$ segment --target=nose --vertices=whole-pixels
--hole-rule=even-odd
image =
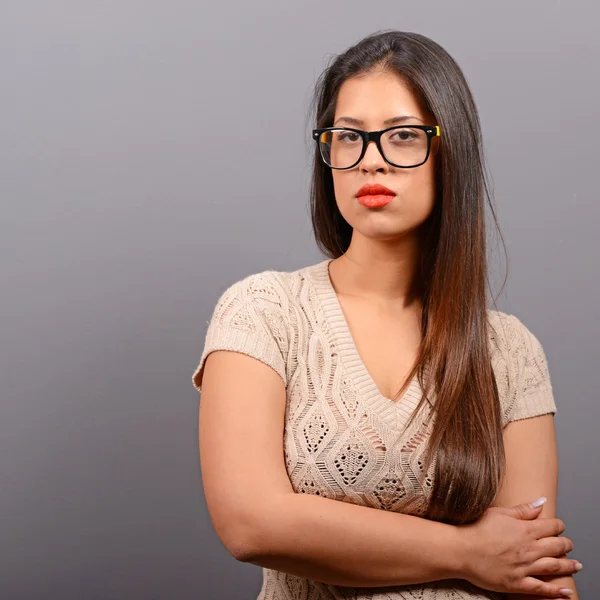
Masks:
[[[385,160],[379,151],[376,142],[371,139],[368,144],[364,155],[359,165],[362,170],[369,171],[377,171],[382,170],[385,172],[389,170],[389,165]]]

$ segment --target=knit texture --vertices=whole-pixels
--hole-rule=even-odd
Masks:
[[[229,350],[244,353],[268,365],[280,376],[286,387],[287,397],[283,442],[286,469],[294,491],[394,512],[424,516],[431,494],[437,456],[423,473],[423,457],[433,421],[426,423],[431,407],[427,402],[409,428],[405,427],[421,397],[421,388],[415,375],[401,399],[394,401],[383,396],[360,358],[330,278],[327,260],[290,272],[268,270],[247,276],[228,287],[219,298],[209,324],[200,361],[193,375],[193,386],[200,391],[205,360],[214,350]],[[491,360],[499,392],[503,426],[512,421],[556,412],[546,357],[539,341],[516,316],[489,309]],[[367,588],[330,585],[263,567],[263,584],[257,600],[401,600],[502,599],[505,595],[480,589],[463,580],[446,580],[417,585]]]

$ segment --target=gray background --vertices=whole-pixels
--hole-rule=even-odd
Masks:
[[[389,28],[417,31],[433,38],[451,53],[466,73],[480,110],[496,205],[509,253],[509,280],[498,307],[520,317],[542,342],[548,358],[558,407],[557,426],[560,462],[559,514],[585,568],[577,577],[581,597],[591,597],[598,563],[598,393],[599,287],[598,110],[600,103],[598,5],[591,2],[372,2],[190,2],[178,1],[32,2],[3,1],[0,10],[1,294],[0,512],[1,518],[0,597],[10,599],[253,599],[260,588],[261,568],[236,562],[218,542],[203,500],[197,446],[198,395],[190,383],[215,301],[226,286],[247,274],[269,268],[291,270],[320,260],[307,217],[311,141],[306,120],[310,92],[327,59],[373,31]]]

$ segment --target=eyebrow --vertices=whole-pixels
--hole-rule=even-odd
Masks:
[[[401,115],[403,116],[398,116],[387,119],[382,123],[385,125],[391,125],[395,124],[402,123],[409,120],[417,120],[423,122],[423,120],[416,116],[410,115]],[[351,117],[344,116],[339,118],[334,122],[334,126],[341,121],[343,121],[351,125],[362,126],[365,124],[362,120]]]

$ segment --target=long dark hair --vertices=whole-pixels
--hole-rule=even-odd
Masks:
[[[339,87],[348,78],[382,70],[396,74],[409,83],[441,129],[434,210],[425,224],[419,276],[422,299],[422,342],[418,358],[400,394],[417,373],[424,394],[410,422],[435,390],[435,420],[428,443],[424,472],[437,452],[434,485],[426,517],[459,525],[477,520],[492,503],[501,485],[505,467],[500,403],[488,345],[489,320],[486,287],[488,280],[484,195],[488,200],[495,223],[502,239],[489,191],[478,112],[464,74],[451,56],[439,45],[424,35],[393,30],[386,30],[371,34],[334,58],[318,79],[312,103],[315,127],[332,126]],[[318,247],[330,258],[340,257],[349,247],[352,230],[337,208],[331,171],[321,160],[315,147],[313,174],[310,191],[312,224]],[[426,366],[431,366],[432,378],[423,377]]]

